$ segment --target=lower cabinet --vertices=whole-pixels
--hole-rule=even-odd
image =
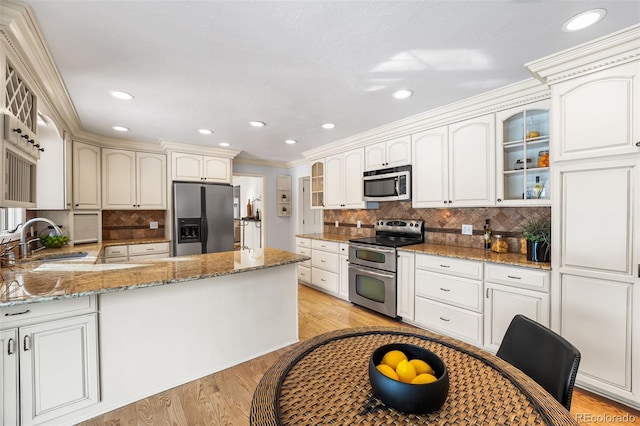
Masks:
[[[397,283],[397,316],[401,317],[403,321],[414,322],[415,318],[415,254],[411,252],[398,251],[397,258],[397,271],[396,275]]]
[[[103,263],[117,263],[131,261],[131,262],[169,257],[170,253],[170,245],[167,241],[160,243],[155,243],[139,244],[125,245],[109,246],[105,247],[103,258]]]
[[[549,327],[550,323],[550,297],[549,272],[527,268],[515,267],[485,263],[485,287],[484,310],[485,321],[484,332],[484,347],[493,352],[497,352],[507,329],[514,316],[520,314],[538,322],[543,325]]]
[[[18,307],[2,308],[2,315],[25,315],[24,319],[10,321],[11,328],[0,331],[3,351],[0,375],[2,379],[2,419],[5,425],[33,425],[46,423],[55,424],[57,418],[97,403],[99,399],[98,340],[97,312],[63,318],[67,309],[67,314],[84,310],[76,309],[80,303],[61,303],[62,310],[54,309],[39,316],[40,307],[17,309]],[[58,302],[43,302],[42,305],[54,304]],[[50,320],[44,318],[60,318]]]
[[[348,300],[349,298],[349,273],[348,250],[348,244],[344,243],[339,243],[339,286],[338,293],[343,299]]]
[[[297,264],[298,280],[304,283],[311,284],[311,260],[306,260],[308,261],[301,262]],[[311,239],[296,237],[296,252],[301,255],[311,257]]]
[[[311,261],[312,267],[312,279],[311,284],[334,295],[338,295],[339,283],[339,243],[322,240],[312,240],[312,257]]]

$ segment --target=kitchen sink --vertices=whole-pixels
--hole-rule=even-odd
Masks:
[[[77,259],[87,257],[88,253],[89,252],[83,251],[79,252],[67,253],[52,254],[44,256],[38,257],[34,261],[44,262],[45,261],[55,261],[62,260]]]

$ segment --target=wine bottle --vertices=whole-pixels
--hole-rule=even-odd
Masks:
[[[489,220],[490,219],[486,219],[485,221],[484,230],[484,249],[486,250],[490,250],[491,248],[491,237],[492,231],[490,227]]]
[[[540,182],[540,177],[538,176],[536,176],[535,181],[536,182],[534,188],[535,194],[535,198],[541,198],[542,193],[543,189],[543,185]]]

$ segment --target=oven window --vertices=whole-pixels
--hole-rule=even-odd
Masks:
[[[369,276],[357,274],[356,276],[355,289],[357,294],[365,298],[376,302],[383,303],[385,302],[385,282]]]
[[[355,249],[355,254],[356,258],[362,260],[371,262],[380,263],[380,264],[385,263],[386,258],[387,254],[377,252],[375,251],[359,249]]]
[[[385,178],[387,179],[367,180],[364,181],[364,194],[367,196],[374,196],[379,197],[399,195],[396,192],[396,178]]]

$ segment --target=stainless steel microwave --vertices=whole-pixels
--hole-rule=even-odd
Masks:
[[[364,201],[384,201],[407,200],[411,200],[411,165],[397,167],[364,172],[363,179],[363,197]]]

